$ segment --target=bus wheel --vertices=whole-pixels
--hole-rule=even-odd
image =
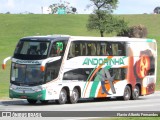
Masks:
[[[77,103],[77,102],[79,98],[79,92],[77,88],[74,88],[72,92],[72,96],[71,94],[69,101],[71,104]]]
[[[59,99],[55,101],[59,104],[65,104],[67,101],[67,93],[65,89],[62,89],[60,92]]]
[[[28,103],[32,104],[36,104],[37,100],[29,99],[27,99]]]
[[[137,100],[139,98],[140,90],[138,86],[136,85],[132,93],[132,95],[131,99],[133,100]]]
[[[39,101],[43,104],[46,104],[50,101],[46,100],[41,100]]]
[[[122,96],[123,100],[129,100],[131,96],[131,90],[129,86],[126,86],[124,91],[124,95]]]

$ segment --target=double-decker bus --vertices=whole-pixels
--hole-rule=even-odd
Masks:
[[[38,101],[41,101],[42,103],[46,103],[50,100],[54,100],[60,104],[65,104],[66,102],[75,103],[81,98],[97,98],[114,97],[118,97],[124,100],[128,100],[131,99],[136,100],[140,96],[151,94],[155,92],[157,61],[157,47],[156,40],[152,39],[129,38],[125,37],[90,37],[59,35],[52,35],[48,36],[37,36],[25,37],[19,40],[12,57],[8,57],[4,60],[2,65],[3,69],[5,69],[7,61],[11,59],[10,85],[9,92],[9,97],[14,98],[27,99],[28,103],[34,104]]]

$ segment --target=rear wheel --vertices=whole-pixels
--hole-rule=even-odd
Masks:
[[[77,88],[74,88],[72,92],[72,96],[71,94],[69,101],[71,104],[77,103],[77,102],[79,98],[79,92]]]
[[[36,104],[37,100],[29,99],[27,99],[28,103],[32,104]]]
[[[65,89],[62,89],[60,92],[59,99],[55,101],[59,104],[65,104],[67,101],[67,93]]]
[[[122,97],[122,99],[126,101],[130,99],[131,97],[131,90],[129,86],[126,86],[124,92],[124,93]]]
[[[131,99],[133,100],[137,100],[139,98],[140,90],[138,86],[136,85],[132,93],[132,95]]]

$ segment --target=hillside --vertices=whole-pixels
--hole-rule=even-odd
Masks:
[[[4,58],[8,56],[12,56],[15,46],[20,38],[26,36],[39,35],[60,34],[65,34],[83,36],[99,36],[99,32],[97,31],[91,32],[87,31],[86,26],[88,15],[33,15],[35,14],[27,15],[12,15],[0,14],[0,60],[1,64]],[[141,24],[145,25],[148,29],[149,35],[148,33],[148,37],[153,38],[160,40],[160,25],[159,23],[160,19],[160,15],[148,15],[144,14],[146,15],[116,15],[117,17],[124,18],[124,20],[128,21],[129,26],[134,25]],[[8,65],[6,71],[2,71],[0,68],[0,83],[1,81],[0,88],[0,96],[4,96],[2,97],[8,96],[9,79],[9,75],[10,65]],[[158,64],[158,74],[160,71],[160,64]],[[160,85],[159,84],[160,82],[158,82],[157,87],[157,89],[160,89]],[[160,81],[160,74],[158,77],[158,81]],[[158,40],[158,46],[160,46],[160,42]],[[159,50],[157,54],[160,54]],[[160,60],[160,57],[157,59]]]

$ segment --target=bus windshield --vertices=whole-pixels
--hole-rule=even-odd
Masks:
[[[38,41],[26,41],[22,40],[24,41],[20,41],[17,46],[14,53],[14,58],[21,59],[29,60],[36,59],[34,60],[43,59],[47,58],[49,48],[50,42]]]
[[[12,63],[12,67],[11,70],[12,68],[11,79],[11,83],[12,83],[16,85],[26,85],[30,86],[39,85],[44,83],[44,73],[40,71],[40,65],[24,65],[20,64]]]

